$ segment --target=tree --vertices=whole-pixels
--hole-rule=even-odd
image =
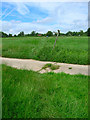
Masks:
[[[48,36],[53,36],[53,33],[50,31],[49,31],[45,34]]]
[[[32,31],[31,34],[31,36],[35,36],[36,32],[35,34],[35,31]]]
[[[2,32],[0,32],[0,37],[8,37],[8,35],[6,33]]]
[[[72,35],[75,36],[76,36],[76,32],[72,32]]]
[[[25,36],[30,36],[30,34],[25,34]]]
[[[87,33],[89,37],[90,35],[90,28],[88,28]]]
[[[35,33],[35,36],[38,36],[39,34],[40,33]]]
[[[16,37],[16,35],[13,36]]]
[[[79,32],[76,32],[76,36],[79,36]]]
[[[9,37],[12,37],[12,34],[9,34]]]
[[[65,34],[68,36],[72,36],[72,32],[70,31],[69,31]]]
[[[82,31],[84,30],[80,30],[80,36],[82,36],[84,32]]]
[[[19,33],[18,36],[22,36],[23,37],[24,36],[24,32],[23,31]]]

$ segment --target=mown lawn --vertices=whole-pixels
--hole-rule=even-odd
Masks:
[[[2,41],[2,56],[6,57],[17,58],[29,59],[29,58],[38,60],[47,61],[52,61],[65,63],[82,64],[88,64],[88,37],[59,37],[58,41],[57,42],[54,50],[53,51],[53,46],[56,38],[54,37],[47,37],[49,38],[43,37],[14,37],[10,38],[3,38]]]
[[[71,75],[63,73],[57,73],[59,74],[53,73],[48,73],[40,74],[36,72],[24,70],[19,70],[3,65],[2,74],[2,84],[3,86],[2,91],[2,95],[3,101],[2,99],[3,110],[2,108],[3,114],[3,118],[87,118],[88,116],[88,76],[82,75]]]

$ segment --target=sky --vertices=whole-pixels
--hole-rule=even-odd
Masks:
[[[69,31],[79,31],[81,30],[86,31],[88,28],[88,2],[2,2],[2,13],[0,9],[0,22],[2,26],[2,30],[0,26],[0,31],[2,31],[4,32],[8,34],[11,33],[14,35],[14,34],[18,34],[20,31],[24,31],[26,35],[27,34],[32,32],[30,31],[35,31],[41,33],[45,33],[50,30],[51,31],[57,31],[59,28],[61,32],[65,33]]]

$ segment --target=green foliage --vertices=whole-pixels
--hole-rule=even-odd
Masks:
[[[84,32],[82,31],[84,30],[80,30],[80,35],[82,36]]]
[[[12,37],[12,33],[11,35],[10,33],[8,37]]]
[[[44,38],[46,37],[15,37],[11,38],[3,38],[2,41],[2,56],[5,57],[18,58],[33,59],[45,61],[51,61],[64,63],[81,64],[88,64],[88,37],[59,37],[56,44],[55,48],[53,51],[53,46],[56,38],[54,37]]]
[[[72,36],[72,32],[70,31],[65,34],[68,36]]]
[[[60,69],[58,68],[61,66],[57,65],[48,63],[49,64],[44,64],[46,65],[41,68],[43,69],[50,68],[52,70]]]
[[[53,36],[53,33],[50,31],[49,30],[46,34],[46,36]]]
[[[15,119],[22,118],[69,118],[87,118],[88,116],[88,76],[80,75],[71,75],[63,73],[57,73],[59,74],[51,73],[39,74],[39,73],[31,71],[23,70],[18,70],[14,68],[8,67],[4,65],[3,64],[2,79],[2,87],[3,85],[2,92],[2,117],[5,118],[13,118],[11,119],[17,118]]]
[[[72,69],[72,67],[69,67],[69,69]]]
[[[40,35],[41,36],[57,36],[57,33],[56,33],[53,35],[53,32],[51,31],[49,31],[46,33],[45,34],[37,33],[34,31],[33,31],[29,34],[24,34],[23,30],[22,33],[21,31],[18,35],[14,35],[14,37],[19,36],[17,37],[26,36],[39,36]],[[80,32],[74,32],[76,31],[73,32],[69,31],[66,33],[60,33],[60,30],[58,30],[59,36],[61,35],[62,36],[87,36],[88,35],[89,37],[88,32],[89,34],[89,29],[85,32],[82,31],[84,30],[80,30]],[[7,35],[6,33],[2,32],[0,32],[0,37],[13,37],[12,34]]]
[[[84,30],[80,30],[80,32],[74,32],[76,31],[73,32],[69,31],[65,34],[68,36],[84,36],[82,35],[87,36],[85,33],[85,32],[82,31]]]
[[[36,32],[35,34],[35,31],[32,31],[30,35],[33,36],[35,36]]]
[[[52,64],[50,68],[52,70],[60,69],[58,68],[61,66],[58,65]]]
[[[13,36],[16,37],[16,35]]]
[[[6,33],[2,32],[0,32],[0,37],[8,37],[8,35]]]
[[[21,37],[19,36],[23,37],[24,36],[24,32],[23,31],[19,33],[18,36]]]
[[[43,69],[50,68],[52,64],[48,63],[49,64],[45,64],[42,68]]]
[[[90,35],[90,29],[89,27],[87,31],[88,35],[89,37]]]

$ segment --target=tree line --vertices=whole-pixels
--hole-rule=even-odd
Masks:
[[[48,31],[48,32],[44,34],[38,33],[34,31],[33,31],[29,34],[24,34],[23,30],[22,33],[21,31],[18,35],[14,34],[16,35],[9,34],[3,33],[5,32],[0,32],[0,37],[17,37],[30,36],[35,36],[33,37],[37,36],[39,37],[42,36],[55,36],[58,34],[56,33],[51,32],[53,31]],[[87,28],[89,29],[85,32],[83,32],[83,30],[78,31],[80,32],[75,32],[69,31],[66,33],[60,33],[59,36],[90,36],[90,28]]]

